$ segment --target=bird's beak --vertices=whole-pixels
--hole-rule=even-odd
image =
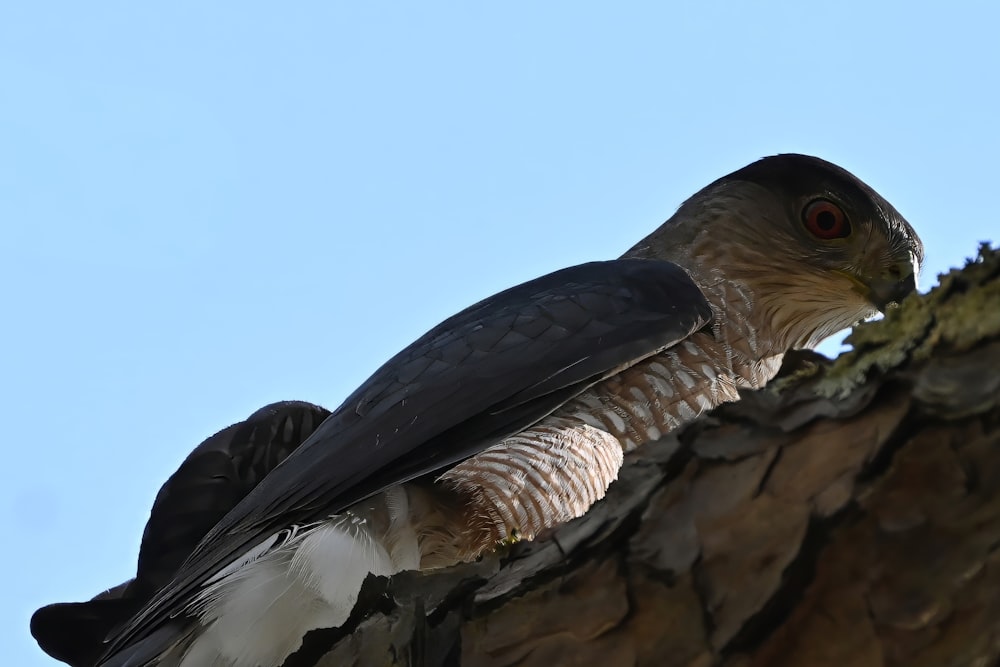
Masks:
[[[865,281],[868,292],[868,298],[881,312],[885,313],[887,308],[897,305],[909,294],[917,290],[915,268],[913,261],[906,261],[898,263],[897,270],[885,276]]]

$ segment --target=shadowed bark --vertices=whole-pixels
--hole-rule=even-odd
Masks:
[[[473,563],[426,575],[406,573],[387,580],[370,576],[353,619],[344,629],[313,632],[287,666],[383,665],[652,665],[658,667],[769,667],[992,666],[1000,658],[1000,251],[982,248],[979,259],[947,275],[930,295],[911,297],[883,321],[858,327],[851,339],[855,350],[832,363],[812,353],[790,356],[779,380],[631,456],[606,498],[585,516],[543,537]]]

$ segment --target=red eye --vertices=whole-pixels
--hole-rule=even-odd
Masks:
[[[824,240],[830,240],[849,236],[851,232],[851,227],[844,212],[837,204],[825,199],[819,199],[810,203],[803,212],[803,220],[806,227],[814,236]]]

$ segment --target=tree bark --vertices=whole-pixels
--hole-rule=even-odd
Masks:
[[[854,350],[834,362],[813,354],[790,354],[781,375],[763,391],[752,393],[631,456],[607,496],[585,516],[535,540],[472,563],[431,574],[405,573],[389,580],[369,577],[354,616],[346,628],[313,632],[287,667],[350,665],[466,665],[472,667],[584,665],[650,665],[658,667],[776,667],[989,666],[1000,660],[1000,252],[982,248],[978,259],[946,275],[929,295],[911,297],[882,321],[861,326],[852,335]]]

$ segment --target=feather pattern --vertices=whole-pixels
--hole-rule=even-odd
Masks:
[[[410,518],[407,495],[401,487],[386,491],[375,503],[330,517],[330,519],[282,531],[223,569],[207,584],[188,611],[196,613],[204,629],[184,651],[181,667],[199,667],[203,665],[279,665],[298,648],[305,634],[312,629],[341,626],[349,617],[367,574],[389,576],[405,569],[418,569],[420,564],[416,537]]]

